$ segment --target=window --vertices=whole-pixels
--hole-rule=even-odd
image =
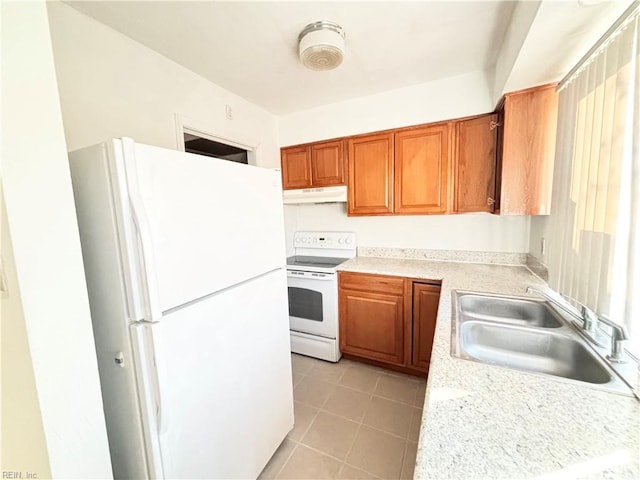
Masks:
[[[557,146],[549,240],[549,270],[551,287],[572,300],[625,325],[631,337],[627,350],[640,359],[640,45],[638,3],[624,14],[623,21],[585,61],[560,89]]]

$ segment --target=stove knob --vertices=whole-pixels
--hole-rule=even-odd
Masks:
[[[339,244],[343,244],[345,240],[343,239],[345,238],[339,238],[338,242]]]
[[[346,244],[349,245],[353,242],[352,241],[351,238],[346,238],[345,241]]]

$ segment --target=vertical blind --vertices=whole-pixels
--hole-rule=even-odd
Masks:
[[[639,10],[637,4],[621,25],[586,61],[560,89],[558,129],[549,240],[549,275],[551,287],[572,300],[627,327],[631,336],[630,352],[640,358],[640,68],[640,33]]]

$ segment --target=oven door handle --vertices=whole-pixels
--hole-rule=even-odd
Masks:
[[[333,281],[337,275],[334,273],[327,273],[309,272],[294,270],[287,270],[287,278],[302,278],[311,280],[328,281]]]

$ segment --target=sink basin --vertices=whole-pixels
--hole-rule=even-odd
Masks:
[[[588,343],[572,324],[563,318],[544,300],[454,290],[452,294],[452,355],[459,358],[549,376],[562,381],[573,382],[622,394],[633,395],[629,387]]]
[[[611,381],[613,376],[600,359],[591,352],[581,341],[556,333],[542,330],[526,329],[509,326],[502,326],[480,321],[469,321],[462,324],[460,332],[460,346],[464,354],[477,360],[485,362],[533,372],[548,374],[595,384],[605,384]]]
[[[508,298],[491,295],[469,294],[464,294],[459,297],[459,308],[464,315],[478,319],[491,320],[514,325],[529,326],[548,328],[560,328],[562,324],[552,309],[544,301],[540,301],[514,297]]]

